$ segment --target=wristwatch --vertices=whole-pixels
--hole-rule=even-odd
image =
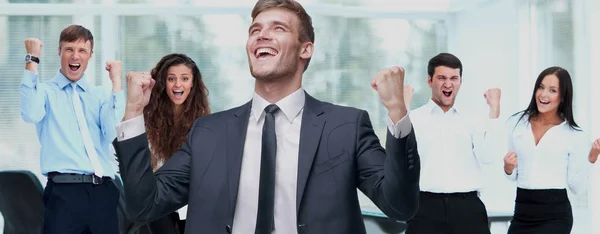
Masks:
[[[39,58],[28,53],[27,53],[25,57],[25,62],[27,63],[34,62],[39,64],[40,62]]]

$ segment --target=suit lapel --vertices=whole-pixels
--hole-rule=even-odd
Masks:
[[[243,152],[249,118],[251,107],[251,102],[248,103],[235,110],[233,114],[228,118],[226,127],[227,131],[227,162],[227,166],[229,190],[229,206],[231,218],[234,216],[237,198],[242,160]]]
[[[322,134],[323,127],[325,123],[321,102],[306,94],[306,99],[302,119],[299,148],[298,169],[296,207],[298,213],[307,182],[312,166],[316,152],[319,146],[320,139]]]

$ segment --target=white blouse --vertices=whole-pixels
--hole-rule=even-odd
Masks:
[[[587,160],[591,145],[590,141],[586,134],[582,131],[573,130],[566,121],[558,125],[551,127],[542,137],[536,146],[535,140],[528,116],[524,116],[519,122],[520,114],[512,117],[508,121],[508,152],[516,152],[518,163],[511,175],[506,175],[510,180],[517,181],[517,187],[525,189],[558,189],[569,188],[574,194],[580,194],[586,189],[591,165]]]

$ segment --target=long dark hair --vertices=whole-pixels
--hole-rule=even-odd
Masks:
[[[573,88],[571,76],[566,69],[555,66],[546,69],[541,72],[536,80],[531,100],[527,108],[513,115],[514,116],[521,114],[518,123],[528,114],[528,122],[540,115],[539,111],[537,108],[536,93],[545,77],[552,74],[557,76],[559,80],[559,85],[560,103],[558,107],[557,114],[568,123],[571,129],[576,130],[580,130],[574,119],[573,112]]]
[[[148,104],[144,109],[145,126],[151,147],[152,155],[152,166],[155,170],[159,161],[165,162],[179,149],[186,140],[186,137],[193,123],[198,118],[210,114],[210,109],[208,101],[208,91],[203,81],[199,69],[194,61],[185,54],[173,54],[165,55],[152,70],[151,75],[156,81]],[[174,105],[168,96],[166,90],[166,83],[169,67],[179,65],[184,65],[191,69],[193,77],[193,86],[188,96],[182,105],[182,112],[177,120],[174,119]]]

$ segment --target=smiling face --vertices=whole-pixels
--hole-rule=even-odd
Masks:
[[[92,49],[92,45],[90,41],[80,40],[72,42],[61,42],[58,54],[61,59],[61,73],[71,81],[75,82],[81,79],[86,69],[93,52]]]
[[[452,68],[445,66],[436,66],[432,77],[428,77],[428,84],[432,91],[432,100],[445,111],[447,111],[454,105],[455,101],[457,95],[461,85],[461,81],[460,68]]]
[[[175,65],[168,68],[166,82],[166,91],[168,96],[174,105],[178,106],[182,105],[190,94],[193,86],[193,74],[190,68],[183,64]]]
[[[286,9],[280,8],[271,8],[263,11],[255,17],[252,24],[249,29],[249,35],[246,46],[250,69],[252,76],[260,80],[270,80],[293,75],[299,70],[299,66],[304,66],[305,63],[300,63],[300,61],[309,59],[312,53],[308,54],[303,49],[308,43],[312,46],[311,42],[302,43],[299,39],[299,32],[300,22],[297,16],[292,12]]]
[[[539,113],[557,113],[558,108],[561,102],[560,94],[560,90],[559,79],[555,74],[551,74],[544,77],[540,85],[536,89],[535,96],[537,107]]]

